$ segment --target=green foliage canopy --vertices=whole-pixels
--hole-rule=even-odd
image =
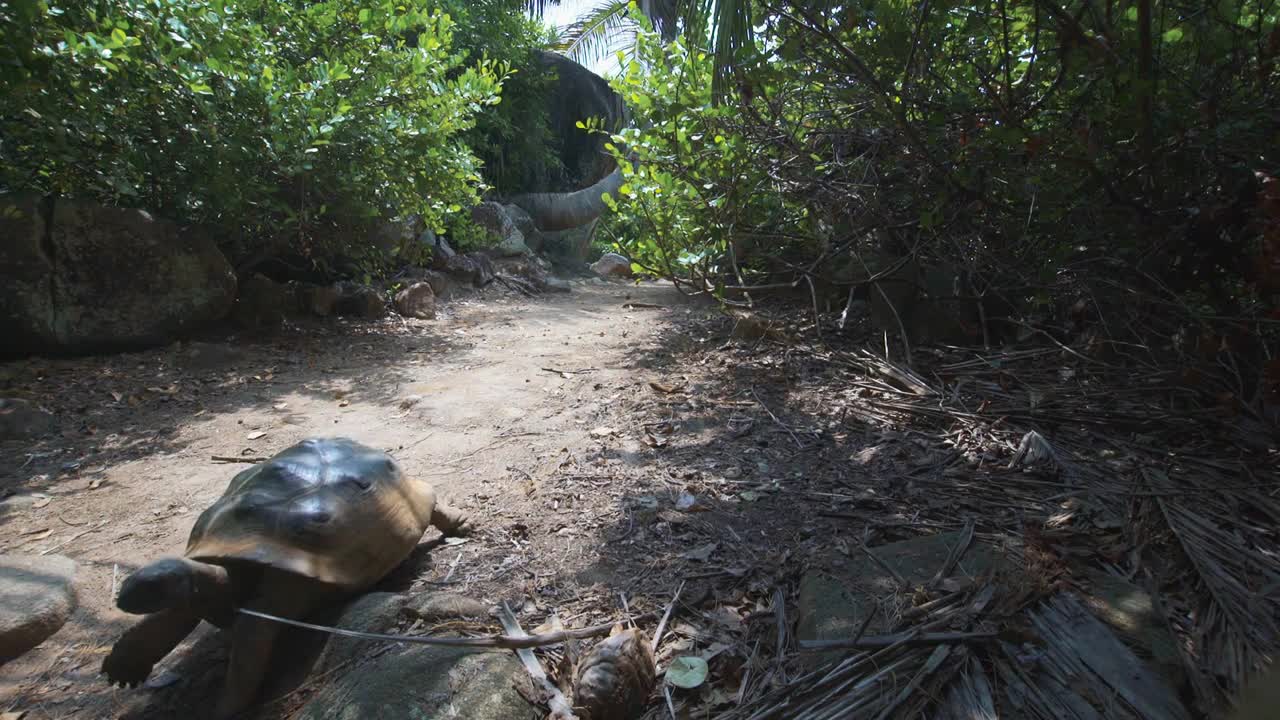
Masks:
[[[0,91],[6,100],[0,112],[0,188],[95,197],[109,203],[143,207],[178,220],[209,224],[233,236],[298,239],[304,250],[312,231],[322,224],[418,214],[432,227],[475,201],[482,182],[479,162],[462,140],[480,114],[497,103],[510,65],[479,53],[454,50],[455,22],[448,14],[420,0],[378,2],[243,0],[97,0],[81,3],[21,0],[0,7]]]

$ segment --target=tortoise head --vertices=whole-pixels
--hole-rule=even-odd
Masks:
[[[122,584],[117,600],[117,606],[123,611],[134,614],[152,613],[171,608],[187,608],[198,604],[207,605],[230,601],[230,586],[227,571],[219,566],[182,558],[168,558],[148,565],[131,574]]]

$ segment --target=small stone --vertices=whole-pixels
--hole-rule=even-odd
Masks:
[[[618,277],[632,277],[631,263],[626,257],[616,253],[605,253],[602,257],[590,266],[593,272],[603,278]]]
[[[465,618],[480,618],[489,616],[489,607],[478,601],[458,594],[430,592],[412,600],[404,607],[404,613],[418,619],[429,622]]]
[[[36,556],[0,555],[0,664],[18,657],[40,644],[63,626],[75,608],[76,600],[73,582],[77,563],[61,555]]]
[[[436,313],[435,295],[431,285],[426,282],[417,282],[403,289],[397,293],[394,299],[394,307],[400,316],[422,319],[433,319]]]

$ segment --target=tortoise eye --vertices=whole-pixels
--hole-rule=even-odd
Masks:
[[[344,479],[353,483],[363,491],[366,491],[370,489],[372,485],[372,481],[367,476],[351,475]]]

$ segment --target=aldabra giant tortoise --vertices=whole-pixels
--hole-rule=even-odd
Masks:
[[[224,691],[214,715],[228,718],[250,705],[258,691],[280,624],[234,612],[239,606],[298,620],[322,602],[369,587],[405,560],[430,524],[449,534],[460,530],[466,521],[461,512],[438,503],[430,484],[407,477],[389,455],[346,439],[309,439],[235,476],[224,495],[197,519],[184,557],[160,560],[133,573],[123,583],[116,603],[124,612],[147,615],[123,635],[104,662],[103,671],[111,682],[133,686],[145,680],[155,663],[169,653],[202,619],[231,630],[231,653]]]

